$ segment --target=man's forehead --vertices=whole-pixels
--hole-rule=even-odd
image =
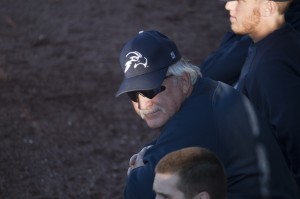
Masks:
[[[157,173],[155,176],[153,185],[153,189],[156,193],[157,194],[163,196],[168,196],[170,197],[176,195],[176,199],[178,194],[178,196],[182,195],[183,197],[183,193],[177,189],[177,184],[179,181],[179,176],[176,174],[165,174]]]

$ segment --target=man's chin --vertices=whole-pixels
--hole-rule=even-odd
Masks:
[[[144,119],[146,122],[149,128],[153,129],[157,129],[162,127],[164,125],[162,123],[157,121],[146,119]]]
[[[245,35],[248,34],[244,31],[239,30],[241,29],[234,28],[232,27],[231,29],[233,33],[234,33],[238,35]]]

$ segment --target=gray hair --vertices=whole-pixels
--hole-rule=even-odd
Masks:
[[[170,75],[178,76],[182,76],[185,72],[189,74],[191,81],[193,85],[196,83],[198,77],[202,77],[202,75],[199,67],[192,64],[186,60],[182,59],[177,62],[169,67],[167,72],[167,76]]]

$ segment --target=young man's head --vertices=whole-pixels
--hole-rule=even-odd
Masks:
[[[206,149],[198,147],[188,147],[168,154],[160,160],[155,169],[155,177],[153,187],[153,189],[156,193],[156,199],[226,199],[226,177],[224,169],[221,163],[213,153]]]
[[[248,34],[256,42],[283,25],[285,21],[284,18],[284,14],[290,4],[294,0],[227,0],[225,7],[229,12],[230,16],[231,28],[236,34]]]
[[[126,43],[121,52],[120,57],[120,63],[125,76],[117,94],[117,96],[126,93],[132,102],[134,108],[138,115],[145,120],[150,128],[160,128],[180,109],[182,102],[191,94],[193,85],[200,75],[199,67],[193,65],[183,60],[179,52],[175,43],[166,36],[156,31],[142,31],[137,35]]]

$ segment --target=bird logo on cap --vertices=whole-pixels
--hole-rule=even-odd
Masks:
[[[126,73],[132,65],[134,69],[138,67],[140,65],[144,66],[144,68],[145,68],[149,67],[147,65],[148,61],[147,58],[142,56],[139,52],[135,51],[134,52],[130,52],[125,56],[128,57],[129,57],[129,62],[128,60],[125,64],[125,67],[126,65],[124,73]]]

